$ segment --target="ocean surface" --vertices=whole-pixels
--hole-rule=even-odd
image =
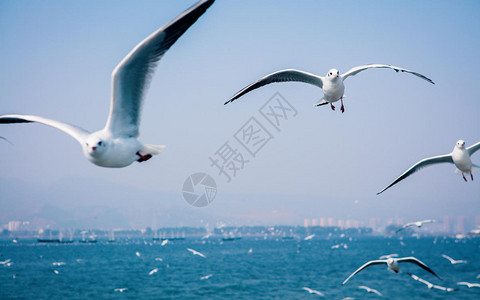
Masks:
[[[470,288],[457,285],[459,281],[480,282],[477,277],[480,273],[480,239],[426,238],[389,238],[373,237],[320,239],[315,237],[307,241],[301,239],[247,238],[231,241],[223,241],[217,238],[176,240],[163,246],[150,240],[117,240],[114,244],[100,241],[95,244],[40,244],[33,240],[14,243],[10,240],[0,240],[0,261],[10,260],[11,264],[0,264],[0,299],[123,299],[314,299],[323,297],[304,291],[302,286],[321,291],[326,299],[342,299],[349,297],[357,299],[381,298],[357,287],[364,285],[377,290],[387,299],[480,299],[480,288]],[[394,252],[402,256],[415,256],[434,270],[443,280],[437,278],[415,265],[406,263],[400,264],[401,273],[395,274],[382,265],[372,266],[357,274],[345,286],[340,285],[351,273],[366,262]],[[429,288],[425,284],[411,279],[407,271],[435,284],[457,289],[453,293]],[[468,263],[452,265],[442,254],[446,254],[456,259],[465,259]],[[206,258],[191,253],[187,248],[194,249],[204,254]],[[154,268],[159,270],[149,275]],[[115,289],[125,289],[122,293]]]

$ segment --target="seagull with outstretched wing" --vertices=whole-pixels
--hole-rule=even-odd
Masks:
[[[112,74],[112,93],[110,111],[105,128],[92,133],[79,127],[58,121],[38,116],[13,114],[0,116],[0,123],[6,124],[38,122],[56,128],[68,134],[80,143],[85,157],[97,166],[118,168],[128,166],[135,161],[142,162],[161,152],[165,146],[143,144],[138,140],[141,109],[148,86],[159,61],[168,50],[205,11],[213,4],[214,0],[202,0],[197,3],[182,13],[169,23],[156,31],[141,42],[117,65]]]
[[[368,64],[366,65],[358,66],[351,69],[345,73],[340,75],[338,69],[333,69],[329,70],[326,76],[318,76],[314,74],[294,69],[290,69],[282,70],[269,74],[244,88],[238,92],[224,104],[227,104],[256,89],[272,83],[283,82],[302,82],[317,86],[322,89],[324,95],[320,101],[314,104],[314,106],[318,106],[330,104],[332,110],[336,110],[332,103],[339,101],[341,101],[341,111],[344,112],[344,107],[343,102],[345,86],[344,85],[344,80],[365,70],[372,68],[386,68],[395,70],[397,72],[404,72],[412,74],[433,84],[435,83],[430,79],[421,74],[405,69],[390,65],[380,64]]]
[[[465,147],[465,142],[462,140],[458,140],[452,152],[449,154],[432,157],[423,159],[415,164],[406,171],[396,179],[393,182],[377,193],[379,195],[392,186],[406,178],[421,169],[427,166],[435,164],[444,163],[454,163],[457,172],[461,173],[463,178],[466,182],[467,180],[464,173],[470,174],[471,180],[473,180],[473,176],[472,171],[476,168],[480,168],[480,166],[473,164],[471,160],[471,156],[480,149],[480,142],[477,143],[469,147]]]

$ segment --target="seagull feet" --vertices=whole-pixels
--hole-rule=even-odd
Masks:
[[[467,182],[467,180],[463,172],[462,175],[462,176],[465,182]]]
[[[143,162],[148,160],[153,157],[152,156],[151,154],[144,155],[140,154],[139,150],[137,153],[136,151],[136,156],[137,154],[140,158],[136,161],[141,162]]]
[[[331,104],[331,108],[334,112],[335,110],[335,106],[332,105],[334,104],[329,103]]]
[[[343,98],[342,96],[341,101],[341,112],[344,113],[345,109],[344,110]]]
[[[473,175],[471,171],[470,172],[471,179],[473,182]]]

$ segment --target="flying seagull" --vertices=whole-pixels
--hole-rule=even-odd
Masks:
[[[426,158],[418,162],[411,167],[381,191],[376,194],[378,195],[382,193],[389,188],[395,184],[411,175],[422,168],[432,164],[445,163],[452,163],[457,167],[456,171],[462,174],[463,180],[468,181],[463,173],[469,173],[472,180],[473,180],[472,172],[473,168],[480,168],[480,166],[473,164],[470,157],[472,155],[478,150],[480,149],[480,142],[477,143],[469,147],[465,148],[465,142],[462,140],[458,140],[452,152],[449,154]]]
[[[186,249],[194,254],[192,255],[198,255],[205,258],[207,257],[203,254],[193,249],[189,248]]]
[[[312,289],[307,287],[302,287],[303,290],[307,291],[311,294],[316,294],[320,296],[324,296],[324,294],[322,292],[315,290]]]
[[[213,276],[213,274],[208,274],[208,275],[200,277],[200,280],[206,280]]]
[[[165,246],[169,241],[170,240],[166,239],[162,241],[161,246]]]
[[[320,101],[314,104],[314,106],[319,106],[329,104],[331,105],[332,110],[336,110],[332,103],[341,100],[341,111],[344,112],[344,107],[343,102],[345,86],[344,85],[344,80],[351,76],[358,74],[360,72],[370,68],[387,68],[395,70],[397,72],[407,72],[419,77],[433,84],[435,83],[430,79],[418,73],[405,69],[390,65],[380,64],[368,64],[366,65],[358,66],[351,69],[345,73],[340,75],[338,69],[333,69],[329,70],[326,76],[318,76],[314,74],[294,69],[281,70],[270,74],[249,85],[238,92],[225,103],[226,104],[230,103],[251,91],[271,83],[293,81],[302,82],[314,85],[322,89],[324,95]]]
[[[417,226],[418,228],[422,227],[423,224],[428,223],[432,223],[437,221],[429,219],[428,220],[424,220],[415,222],[411,222],[404,225],[395,232],[397,233],[402,230],[412,226]]]
[[[455,260],[452,258],[444,254],[442,254],[442,258],[443,257],[450,261],[452,265],[453,264],[467,263],[467,261],[463,260]]]
[[[457,285],[464,285],[469,287],[467,288],[478,287],[480,288],[480,283],[476,283],[462,282],[458,282]]]
[[[415,280],[420,282],[426,285],[430,289],[437,289],[449,292],[456,290],[454,289],[445,287],[433,284],[411,273],[407,272],[407,274]]]
[[[360,286],[357,288],[362,289],[366,290],[369,293],[373,293],[377,294],[377,295],[382,297],[383,296],[380,292],[375,289],[370,288],[366,286]]]
[[[152,270],[147,274],[150,276],[157,272],[158,272],[158,268],[156,268]]]
[[[115,292],[119,292],[122,293],[127,290],[129,289],[127,288],[118,288],[114,289]]]
[[[315,238],[315,234],[312,234],[304,238],[304,240],[311,240],[314,236]]]
[[[439,278],[438,275],[425,264],[416,258],[415,257],[393,258],[391,257],[385,260],[373,260],[366,263],[350,275],[342,284],[343,285],[352,277],[364,269],[373,265],[386,264],[389,270],[393,271],[395,273],[399,273],[400,269],[399,268],[399,263],[404,262],[414,263],[415,264]]]
[[[98,166],[115,168],[126,167],[135,161],[142,162],[161,152],[166,146],[143,144],[138,140],[141,108],[147,89],[159,60],[177,40],[212,4],[215,0],[202,0],[197,3],[182,13],[169,23],[153,33],[141,42],[117,65],[112,74],[112,94],[109,115],[104,129],[91,133],[79,127],[58,121],[38,116],[13,114],[0,116],[0,123],[23,123],[38,122],[56,128],[68,134],[80,143],[85,157],[90,161]]]

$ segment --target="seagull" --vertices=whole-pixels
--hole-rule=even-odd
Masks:
[[[415,275],[408,272],[406,273],[415,280],[425,284],[430,289],[437,289],[449,292],[454,291],[456,290],[454,289],[445,287],[437,285],[435,285]]]
[[[200,280],[204,280],[208,279],[214,275],[212,274],[208,274],[208,275],[201,277]]]
[[[465,148],[465,142],[462,140],[458,140],[452,152],[449,154],[426,158],[418,162],[411,167],[381,191],[376,194],[378,195],[384,192],[384,191],[400,181],[406,178],[422,168],[432,164],[445,163],[452,163],[457,167],[456,172],[461,173],[464,180],[467,181],[464,173],[469,173],[472,180],[473,180],[472,170],[475,168],[480,168],[480,166],[473,164],[470,157],[472,155],[478,150],[480,149],[480,142],[477,143],[469,147]]]
[[[450,261],[452,265],[453,264],[467,263],[467,261],[463,260],[455,260],[452,258],[444,254],[442,254],[442,258],[443,257]]]
[[[189,248],[186,249],[194,254],[192,255],[198,255],[205,258],[207,257],[203,254],[193,249]]]
[[[54,273],[58,275],[59,273],[59,271],[57,270],[53,270]]]
[[[137,257],[140,257],[141,256],[140,252],[137,252],[135,253]]]
[[[166,239],[162,241],[161,246],[165,246],[169,241],[170,240]]]
[[[382,297],[383,296],[380,292],[375,289],[370,288],[366,286],[360,286],[357,288],[362,289],[366,290],[369,293],[373,293],[377,294],[377,295]]]
[[[158,268],[156,268],[152,270],[147,274],[150,276],[157,272],[158,272]]]
[[[109,115],[105,128],[92,133],[79,127],[58,121],[38,116],[13,114],[0,116],[0,123],[23,123],[38,122],[56,128],[72,136],[81,146],[85,157],[94,164],[102,167],[119,168],[128,166],[135,161],[144,162],[161,152],[166,146],[143,144],[138,140],[141,108],[148,87],[158,62],[167,51],[188,28],[213,4],[214,0],[201,0],[182,13],[172,21],[149,36],[141,42],[117,65],[112,74],[112,95]]]
[[[254,251],[252,250],[254,249],[250,248],[247,253],[250,254]]]
[[[423,224],[428,223],[433,223],[437,221],[435,220],[427,219],[429,220],[424,220],[415,222],[411,222],[404,225],[396,231],[396,233],[411,226],[417,226],[418,228],[422,227]]]
[[[395,253],[394,254],[384,255],[378,258],[381,259],[385,259],[393,257],[398,257],[399,255]]]
[[[163,259],[161,258],[155,258],[155,261],[163,261]]]
[[[342,284],[343,285],[352,277],[364,269],[373,265],[382,264],[386,264],[389,270],[393,271],[395,273],[399,273],[400,269],[399,268],[399,263],[404,262],[408,262],[413,263],[417,265],[425,270],[429,272],[438,278],[441,278],[425,264],[416,258],[415,257],[393,258],[391,257],[385,260],[373,260],[366,263],[350,275]]]
[[[1,266],[2,265],[6,265],[11,262],[11,259],[8,259],[4,261],[0,261]]]
[[[458,282],[457,285],[463,285],[468,286],[468,288],[476,287],[480,287],[480,283],[476,283],[462,282]]]
[[[336,69],[330,69],[324,77],[315,75],[310,73],[294,69],[281,70],[270,74],[249,85],[238,92],[226,102],[224,104],[230,103],[251,91],[271,83],[293,81],[302,82],[314,85],[322,89],[324,96],[320,101],[314,104],[314,106],[319,106],[329,104],[334,111],[335,109],[332,103],[341,100],[341,111],[344,112],[344,107],[343,102],[345,86],[344,85],[344,80],[351,76],[358,74],[360,72],[370,68],[387,68],[395,70],[397,72],[407,72],[419,77],[433,84],[435,83],[430,79],[418,73],[391,65],[379,64],[368,64],[355,67],[343,74],[339,75],[339,71]]]
[[[315,234],[312,234],[304,238],[304,240],[311,240],[314,236],[315,238]]]
[[[55,266],[61,266],[67,264],[64,262],[53,262],[52,265]]]
[[[320,296],[324,296],[324,294],[322,292],[308,288],[309,287],[302,287],[302,289],[307,291],[311,294],[316,294]]]
[[[114,289],[115,292],[119,292],[122,293],[127,290],[129,289],[127,288],[118,288]]]

